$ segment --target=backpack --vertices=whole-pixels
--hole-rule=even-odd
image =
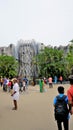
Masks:
[[[55,111],[54,109],[55,114],[54,112],[55,116],[55,119],[58,120],[62,120],[67,118],[68,114],[69,113],[67,104],[65,100],[65,98],[68,96],[64,95],[63,97],[60,97],[59,95],[55,97],[57,98],[57,100],[55,106]]]

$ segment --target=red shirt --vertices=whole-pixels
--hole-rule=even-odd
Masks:
[[[8,87],[10,87],[11,86],[11,82],[9,80]]]
[[[59,79],[61,82],[63,79],[61,75]]]
[[[68,100],[71,101],[72,101],[72,106],[73,104],[73,85],[71,85],[67,92]]]

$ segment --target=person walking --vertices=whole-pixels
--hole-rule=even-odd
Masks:
[[[5,91],[6,93],[7,89],[7,78],[5,77],[3,81],[3,91]]]
[[[59,78],[60,83],[61,85],[63,81],[63,77],[61,75]]]
[[[70,75],[69,77],[70,85],[69,89],[67,91],[68,100],[70,109],[70,113],[73,114],[73,75]]]
[[[43,79],[40,79],[39,81],[40,91],[42,94],[43,90],[43,86],[44,84]]]
[[[51,75],[48,79],[49,84],[49,88],[53,88],[52,76],[51,78]]]
[[[1,75],[0,80],[0,84],[2,88],[3,85],[3,77]]]
[[[17,107],[17,102],[19,98],[19,87],[18,82],[16,78],[14,78],[13,81],[14,85],[13,86],[13,93],[11,95],[13,99],[14,106],[12,110],[17,110],[18,106]]]
[[[27,90],[28,85],[28,81],[29,82],[26,76],[22,79],[25,80],[25,85]]]
[[[23,91],[25,91],[25,89],[26,83],[24,79],[23,80],[23,84],[22,82],[23,86]]]
[[[18,90],[22,92],[23,84],[22,85],[23,82],[21,77],[19,80],[19,87],[20,89]]]
[[[57,84],[57,76],[54,76],[54,83]]]
[[[69,111],[68,102],[68,98],[65,94],[64,96],[64,87],[63,86],[59,86],[58,89],[58,93],[59,93],[54,99],[54,103],[53,101],[54,107],[54,113],[55,119],[57,122],[57,124],[58,130],[62,130],[62,124],[63,122],[64,130],[69,130]]]

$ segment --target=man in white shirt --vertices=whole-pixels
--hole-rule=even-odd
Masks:
[[[14,106],[12,110],[17,110],[17,102],[19,98],[19,87],[18,82],[16,78],[14,78],[13,83],[14,81],[13,89],[13,93],[11,95],[13,99]]]

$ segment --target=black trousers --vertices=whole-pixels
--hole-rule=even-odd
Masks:
[[[62,122],[63,124],[64,130],[69,130],[69,121],[70,120],[66,119],[62,121],[58,120],[57,121],[58,130],[62,130]]]

